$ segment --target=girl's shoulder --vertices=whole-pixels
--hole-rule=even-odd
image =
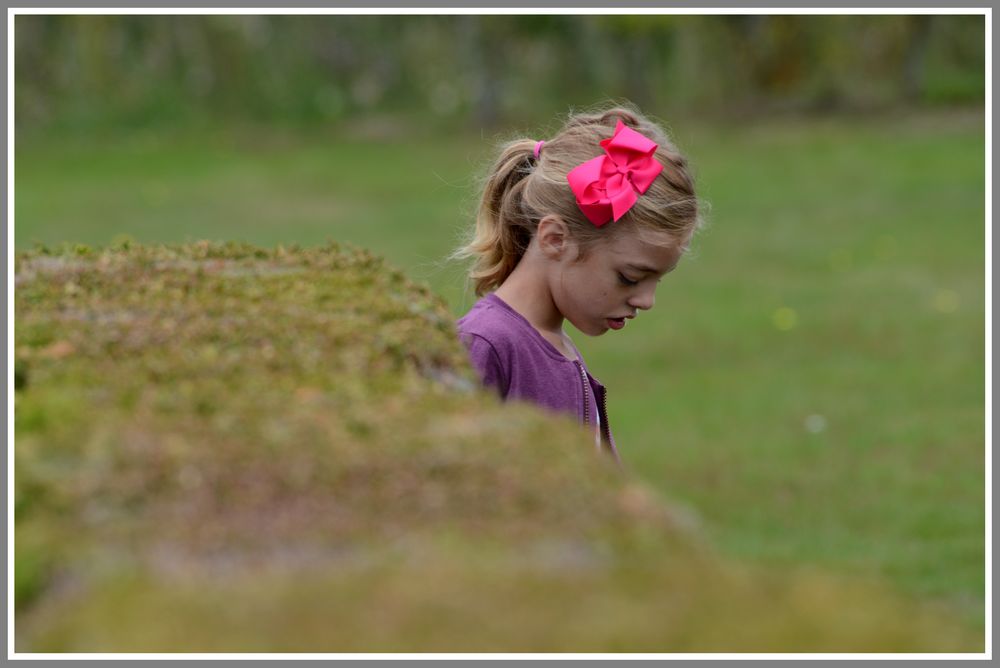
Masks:
[[[548,357],[555,362],[564,363],[571,361],[551,343],[548,341],[520,314],[498,297],[491,293],[482,298],[461,318],[456,323],[459,336],[468,347],[478,338],[488,343],[500,358],[509,360],[518,359],[546,365]]]
[[[468,312],[456,321],[456,326],[460,336],[464,338],[477,337],[487,340],[497,349],[508,347],[523,339],[525,332],[523,319],[515,313],[497,297],[491,293],[478,300]]]

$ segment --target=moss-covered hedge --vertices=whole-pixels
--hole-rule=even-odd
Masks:
[[[15,565],[17,651],[979,651],[957,626],[870,583],[847,583],[814,573],[767,574],[719,560],[686,517],[598,453],[581,427],[528,406],[503,404],[478,388],[443,301],[366,251],[338,247],[268,249],[202,242],[190,245],[39,249],[15,257]]]

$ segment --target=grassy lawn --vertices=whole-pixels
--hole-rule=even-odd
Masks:
[[[710,223],[681,267],[661,287],[656,307],[619,332],[596,339],[573,336],[595,374],[608,386],[612,426],[627,466],[700,515],[714,541],[728,555],[777,565],[826,567],[863,578],[887,579],[904,592],[937,601],[975,626],[984,625],[984,137],[982,111],[900,117],[795,121],[723,128],[677,123],[676,139],[693,161]],[[329,238],[369,247],[443,295],[457,316],[473,304],[459,268],[443,264],[475,208],[475,178],[490,157],[491,136],[422,136],[388,124],[312,133],[244,128],[165,135],[150,131],[110,136],[18,137],[15,176],[16,246],[72,241],[102,246],[123,233],[145,242],[228,238],[262,245],[319,244]]]

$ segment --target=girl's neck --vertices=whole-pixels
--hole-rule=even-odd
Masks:
[[[543,335],[548,334],[561,338],[565,336],[562,330],[563,315],[556,309],[544,275],[530,264],[525,256],[501,286],[495,291],[496,295],[520,314]]]
[[[578,359],[572,344],[562,328],[564,318],[554,304],[546,274],[533,260],[533,256],[530,249],[501,286],[495,291],[495,295],[524,317],[534,329],[568,359],[573,360]]]

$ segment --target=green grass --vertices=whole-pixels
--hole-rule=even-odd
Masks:
[[[736,557],[778,565],[815,565],[853,576],[888,579],[898,589],[938,603],[981,631],[984,624],[984,135],[982,111],[895,117],[788,121],[724,127],[676,123],[676,139],[693,161],[711,225],[657,295],[657,305],[622,332],[595,339],[574,336],[595,374],[608,386],[612,425],[627,467],[669,496],[695,509],[720,550]],[[16,148],[16,245],[70,241],[104,245],[122,233],[147,242],[206,238],[242,240],[266,246],[346,241],[373,249],[444,296],[456,316],[472,305],[458,268],[439,264],[472,218],[476,172],[490,159],[490,136],[432,136],[389,125],[307,133],[246,128],[194,133],[19,139]],[[806,429],[809,416],[822,416],[820,431]]]
[[[734,554],[793,564],[806,561],[851,571],[884,574],[906,590],[953,601],[971,623],[983,624],[984,560],[984,155],[982,127],[949,118],[837,122],[768,127],[702,139],[693,147],[715,222],[696,245],[696,253],[661,290],[656,310],[637,320],[628,347],[606,336],[587,348],[607,384],[623,390],[609,396],[623,443],[634,444],[633,466],[673,495],[691,502],[708,520],[719,543]],[[796,324],[786,331],[776,327],[775,311],[792,308]],[[809,415],[823,416],[825,429],[814,434],[805,427]]]

